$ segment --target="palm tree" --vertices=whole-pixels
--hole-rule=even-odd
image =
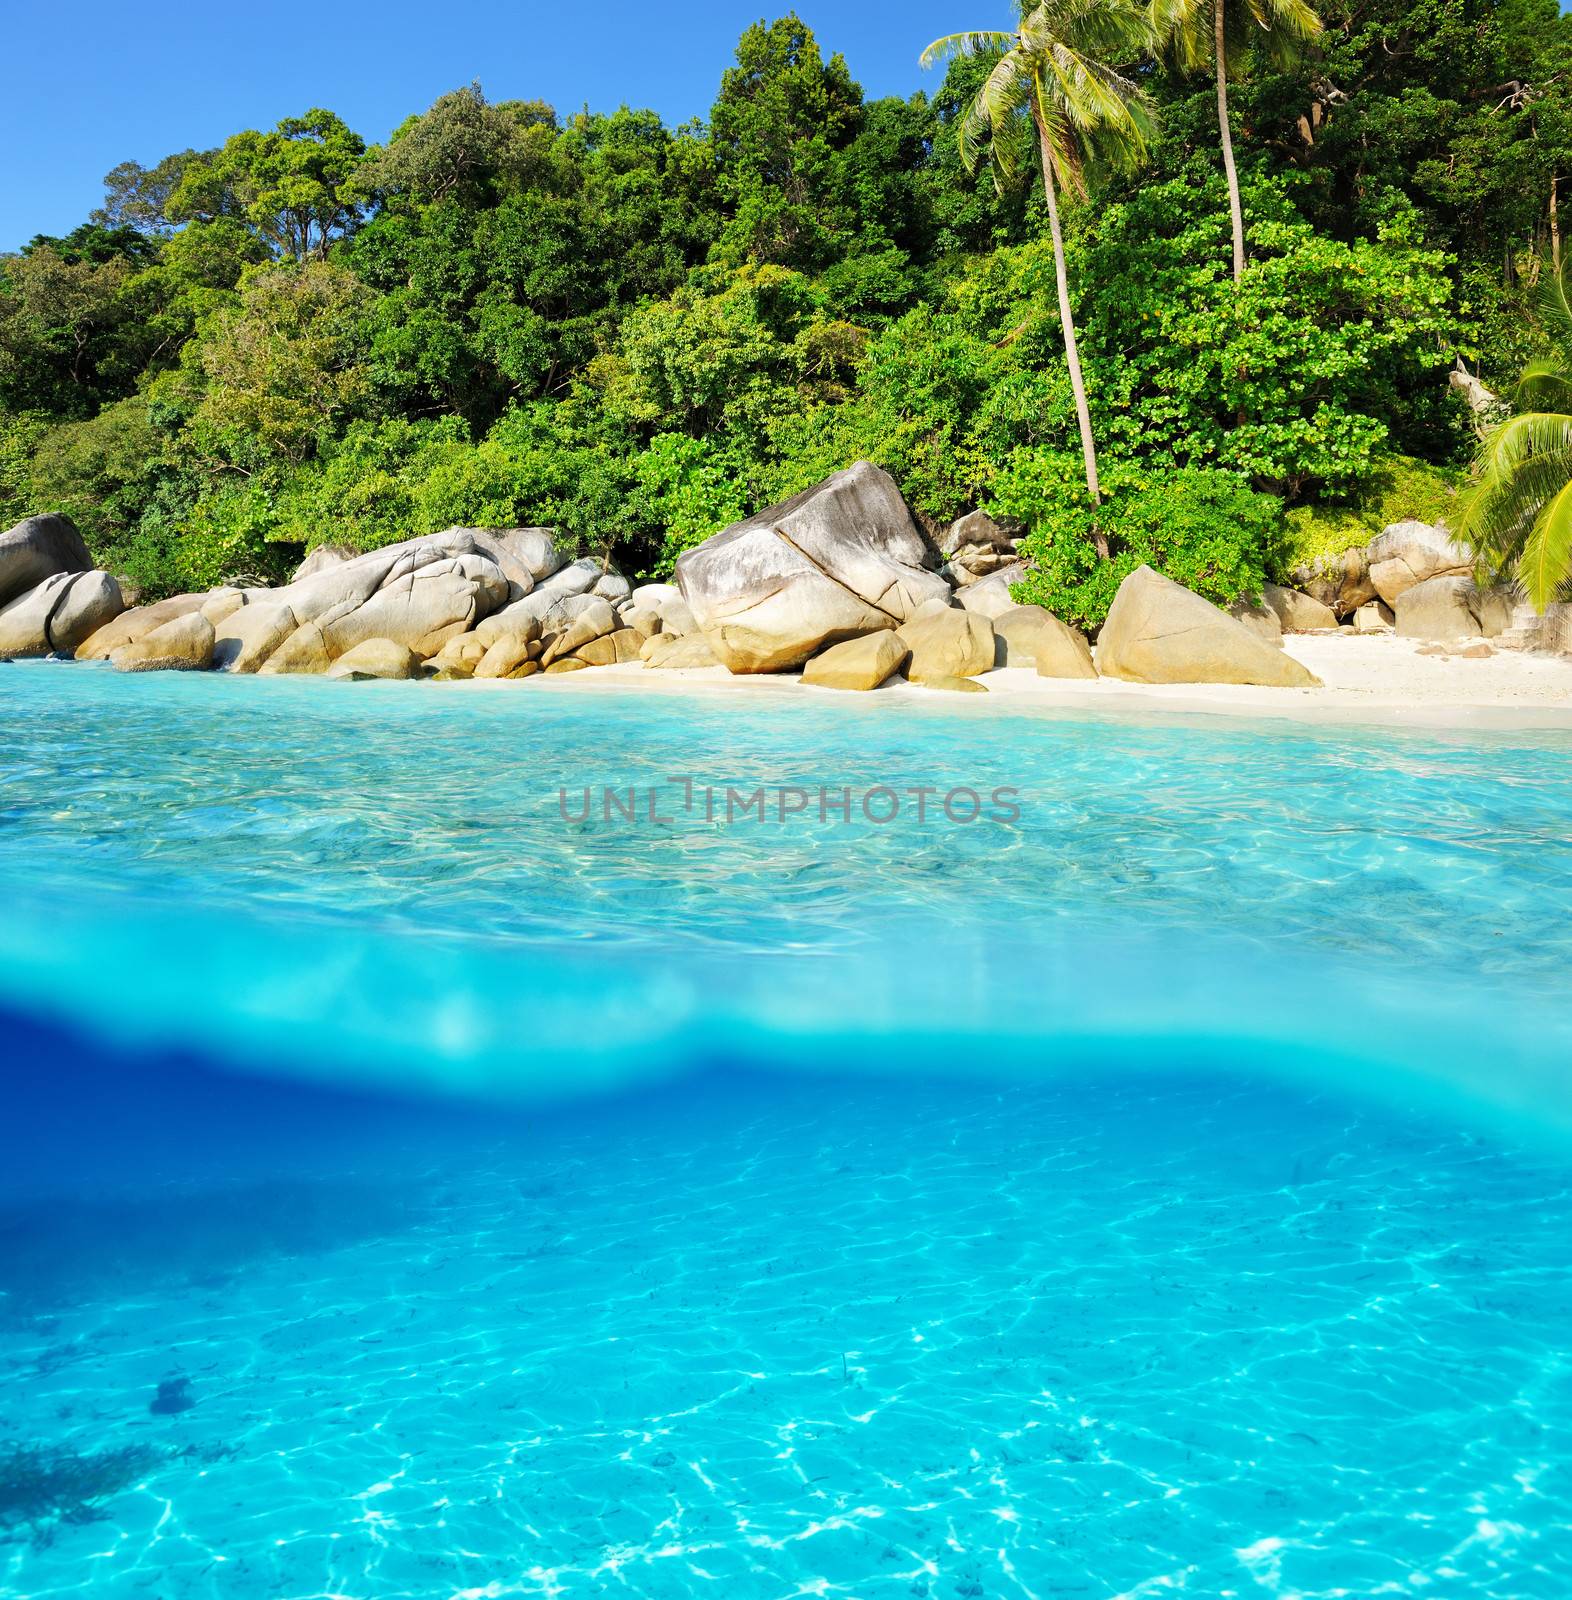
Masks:
[[[1242,278],[1246,259],[1242,206],[1232,141],[1227,93],[1229,61],[1237,63],[1248,49],[1261,49],[1277,64],[1287,64],[1301,44],[1318,36],[1323,26],[1308,0],[1243,0],[1242,5],[1228,8],[1225,0],[1152,0],[1154,31],[1185,71],[1210,63],[1215,67],[1218,120],[1231,215],[1234,280]]]
[[[1498,578],[1515,576],[1540,612],[1572,582],[1572,262],[1565,262],[1559,272],[1545,272],[1538,295],[1553,353],[1529,362],[1517,385],[1515,400],[1533,407],[1497,425],[1484,438],[1476,465],[1477,481],[1465,504],[1458,528],[1458,537],[1474,551],[1483,575]]]
[[[1016,31],[975,31],[946,36],[929,45],[921,59],[925,68],[955,56],[999,55],[998,61],[960,120],[959,147],[968,170],[973,172],[986,152],[991,158],[999,183],[1015,171],[1017,147],[1014,133],[1028,117],[1038,149],[1054,253],[1059,309],[1078,421],[1088,494],[1094,508],[1101,500],[1095,448],[1070,296],[1057,194],[1086,195],[1085,167],[1089,159],[1120,168],[1132,168],[1143,154],[1153,127],[1145,91],[1110,62],[1135,61],[1152,46],[1150,13],[1134,0],[1044,0],[1026,13]],[[1106,535],[1094,529],[1099,556],[1108,555]]]

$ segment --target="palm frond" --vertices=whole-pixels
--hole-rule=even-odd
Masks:
[[[1542,612],[1553,601],[1572,574],[1572,478],[1568,478],[1558,493],[1544,504],[1526,538],[1517,568],[1519,578],[1536,608]]]
[[[1540,311],[1552,340],[1562,351],[1572,355],[1572,281],[1572,257],[1563,262],[1560,272],[1545,272],[1540,281],[1538,296]]]
[[[1558,411],[1572,413],[1572,372],[1563,361],[1555,357],[1538,357],[1530,360],[1525,366],[1514,389],[1514,398],[1541,411]]]
[[[926,47],[919,58],[922,69],[930,69],[942,63],[961,57],[975,57],[1009,49],[1016,43],[1016,36],[1011,33],[992,30],[976,30],[947,35],[935,40]]]
[[[1572,499],[1563,499],[1572,483],[1572,414],[1540,412],[1513,417],[1493,430],[1482,446],[1476,466],[1477,483],[1464,502],[1456,536],[1474,553],[1483,576],[1501,578],[1517,570],[1535,603],[1541,606],[1569,576],[1570,553],[1562,519],[1572,518]],[[1558,573],[1555,565],[1559,552],[1564,558]],[[1561,505],[1547,523],[1547,511]]]

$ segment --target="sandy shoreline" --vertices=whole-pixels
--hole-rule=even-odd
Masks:
[[[1085,712],[1114,715],[1206,714],[1258,718],[1265,716],[1312,722],[1360,722],[1431,729],[1572,729],[1572,657],[1503,650],[1482,661],[1418,654],[1418,641],[1383,635],[1290,635],[1284,648],[1323,680],[1320,689],[1285,689],[1230,685],[1138,685],[1105,678],[1093,681],[1046,679],[1027,668],[1008,668],[983,675],[988,696],[938,692],[896,680],[871,693],[880,700],[927,710]],[[534,677],[522,686],[506,680],[475,680],[452,688],[586,693],[609,688],[710,695],[778,695],[848,698],[844,691],[806,686],[794,675],[734,676],[721,667],[671,672],[630,664]]]

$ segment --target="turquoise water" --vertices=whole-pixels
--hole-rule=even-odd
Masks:
[[[147,676],[39,663],[0,671],[0,1591],[18,1596],[993,1595],[1565,1596],[1572,1581],[1572,1092],[1572,737],[1553,733],[1438,736],[1213,719],[1115,720],[894,697],[675,696]],[[854,816],[706,817],[672,784],[852,791]],[[867,820],[859,795],[973,789],[999,817]],[[637,791],[636,820],[600,809],[600,787]]]

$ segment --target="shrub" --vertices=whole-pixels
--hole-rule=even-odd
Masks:
[[[1328,500],[1290,508],[1286,515],[1286,534],[1279,562],[1272,568],[1272,576],[1283,578],[1301,563],[1366,544],[1392,522],[1411,519],[1432,523],[1456,520],[1459,491],[1466,481],[1466,473],[1404,456],[1393,455],[1380,458],[1368,483],[1359,495],[1339,501]]]
[[[1159,474],[1113,464],[1105,477],[1105,500],[1094,516],[1080,478],[1080,458],[1057,452],[1020,451],[1001,475],[989,508],[995,515],[1019,519],[1028,527],[1021,553],[1035,568],[1012,592],[1019,602],[1040,604],[1067,622],[1089,629],[1101,627],[1121,580],[1138,566],[1146,564],[1217,604],[1226,605],[1239,597],[1257,598],[1282,541],[1282,507],[1276,497],[1253,491],[1241,476],[1217,469],[1189,468]],[[1092,537],[1094,525],[1109,538],[1110,559],[1100,560]]]

